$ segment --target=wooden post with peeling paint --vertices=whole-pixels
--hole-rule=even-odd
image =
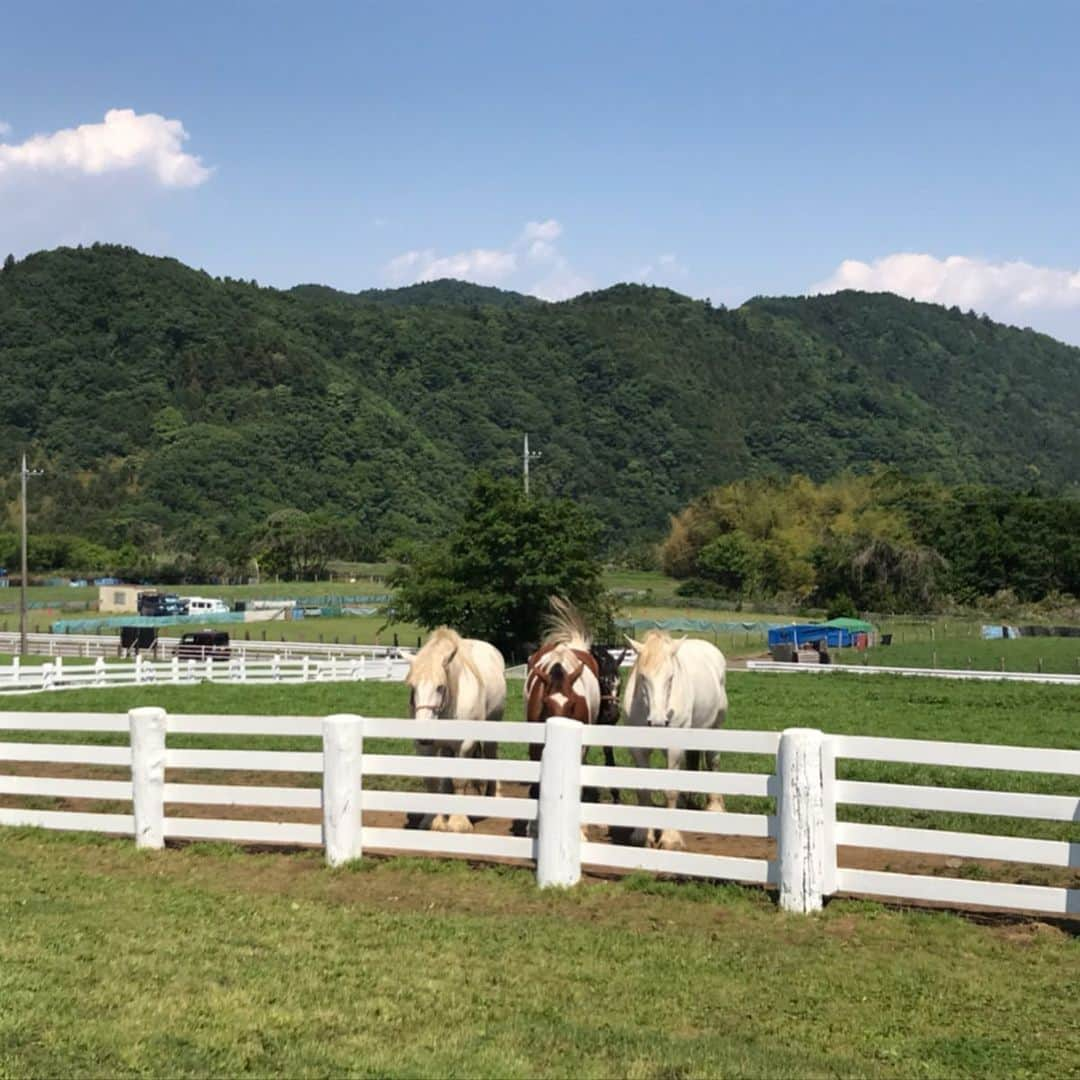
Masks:
[[[835,867],[835,848],[828,842],[832,831],[826,827],[825,735],[817,729],[790,728],[782,732],[777,755],[778,793],[777,807],[778,829],[780,905],[784,910],[805,913],[821,910],[826,889],[827,865],[830,859]],[[835,870],[827,876],[834,877]]]
[[[164,846],[164,787],[166,748],[166,710],[156,707],[143,707],[129,710],[133,815],[136,846],[140,848],[159,849]]]
[[[342,714],[328,717],[323,721],[323,837],[326,861],[331,867],[362,858],[362,786],[363,720],[356,715]]]
[[[554,886],[565,887],[577,884],[581,875],[581,768],[583,725],[578,721],[562,717],[549,717],[545,723],[545,742],[541,758],[538,808],[537,883],[541,888]]]

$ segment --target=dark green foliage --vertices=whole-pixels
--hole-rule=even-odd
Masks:
[[[607,551],[637,551],[660,535],[671,514],[714,484],[799,470],[820,481],[846,468],[867,471],[878,461],[950,482],[987,482],[1028,489],[1035,474],[1049,493],[1080,483],[1080,352],[1043,336],[886,295],[843,294],[800,300],[760,300],[728,312],[666,290],[622,285],[556,305],[452,281],[351,295],[310,285],[285,293],[210,275],[125,248],[97,246],[30,255],[0,271],[0,461],[27,447],[47,475],[34,482],[32,531],[81,535],[114,550],[127,546],[168,561],[233,564],[236,545],[259,534],[272,514],[287,508],[336,519],[340,557],[371,558],[399,539],[441,536],[459,520],[472,474],[482,468],[504,476],[517,472],[523,432],[544,452],[537,471],[555,493],[587,504],[601,521]],[[0,498],[13,514],[18,483],[13,468],[0,482]],[[1003,552],[997,577],[1026,557]],[[788,584],[797,591],[811,571],[803,565]],[[791,567],[783,550],[760,556]]]
[[[357,305],[374,304],[395,307],[434,306],[475,306],[518,307],[542,304],[537,298],[519,293],[452,279],[440,279],[393,289],[369,289],[354,293],[348,293],[326,286],[315,284],[298,285],[289,290],[292,295],[318,302],[332,301]]]
[[[481,476],[470,495],[461,526],[442,545],[431,545],[396,573],[398,616],[431,629],[445,623],[465,635],[488,640],[511,658],[521,660],[539,643],[551,596],[567,598],[586,614],[599,632],[607,628],[599,559],[600,527],[591,514],[573,501],[536,495],[526,497],[520,484]]]
[[[710,490],[676,516],[660,556],[667,571],[683,580],[678,593],[690,596],[785,598],[828,606],[832,616],[860,611],[930,611],[948,598],[969,603],[1007,589],[1021,602],[1039,601],[1052,594],[1080,595],[1080,500],[977,486],[953,488],[927,481],[913,481],[895,473],[881,472],[872,476],[841,475],[819,486],[798,475],[785,482],[770,480],[739,482]]]

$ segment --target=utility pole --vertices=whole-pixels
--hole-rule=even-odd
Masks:
[[[20,594],[20,655],[24,656],[28,655],[27,634],[27,602],[26,595],[28,571],[27,540],[27,477],[41,475],[41,470],[28,470],[25,452],[21,462],[21,571]]]
[[[527,498],[529,494],[529,467],[530,459],[534,458],[538,458],[542,456],[542,452],[538,451],[530,452],[529,445],[529,437],[527,433],[524,435],[523,456],[524,491]]]

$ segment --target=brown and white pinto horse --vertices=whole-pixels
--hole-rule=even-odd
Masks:
[[[553,716],[569,717],[584,723],[594,723],[600,714],[601,698],[598,664],[591,651],[591,638],[580,614],[571,604],[555,596],[551,601],[553,613],[548,623],[548,632],[540,648],[529,657],[525,687],[526,721],[541,722]],[[531,751],[538,757],[542,747],[534,746]]]
[[[541,722],[556,716],[571,718],[586,724],[598,723],[607,704],[610,713],[610,700],[606,701],[602,688],[602,668],[591,650],[591,638],[580,613],[565,600],[555,597],[551,599],[552,615],[548,622],[548,632],[540,648],[529,657],[524,691],[526,721]],[[535,761],[540,759],[544,747],[535,744],[530,746],[530,758]],[[538,784],[531,784],[528,797],[537,798]],[[616,720],[618,704],[615,698]]]

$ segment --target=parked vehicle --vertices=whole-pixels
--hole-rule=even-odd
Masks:
[[[229,661],[231,654],[230,641],[228,633],[221,631],[203,630],[186,633],[181,637],[177,650],[177,657],[182,660],[204,660],[209,657],[212,661]]]
[[[156,592],[144,592],[139,594],[138,601],[138,615],[149,617],[163,617],[178,616],[187,614],[187,609],[183,600],[175,594],[167,594]]]
[[[228,604],[219,598],[185,597],[181,599],[187,604],[187,613],[191,615],[226,614],[230,612]]]

